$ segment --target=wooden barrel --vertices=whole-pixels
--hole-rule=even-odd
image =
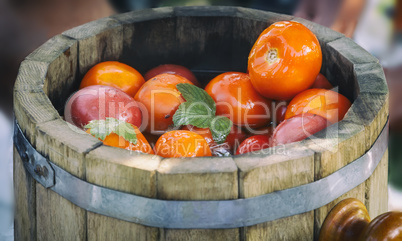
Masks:
[[[263,222],[240,219],[244,225],[232,225],[200,228],[148,225],[96,213],[79,202],[73,203],[68,195],[59,195],[51,185],[61,185],[58,176],[54,177],[55,184],[44,186],[32,177],[32,170],[43,177],[48,173],[40,165],[28,171],[23,166],[32,162],[25,154],[14,149],[14,180],[16,200],[15,240],[167,240],[317,240],[318,233],[326,215],[335,204],[344,198],[353,197],[365,203],[372,218],[387,210],[387,186],[388,154],[386,146],[382,152],[372,147],[380,134],[387,131],[388,107],[388,91],[382,69],[378,61],[348,38],[329,29],[299,18],[251,9],[232,7],[178,7],[153,9],[116,15],[77,27],[52,38],[27,57],[21,64],[14,91],[14,107],[16,121],[27,139],[37,151],[53,164],[93,187],[119,191],[149,200],[202,201],[232,200],[238,203],[256,200],[267,193],[270,198],[297,190],[292,200],[281,200],[283,204],[278,206],[280,219]],[[102,145],[99,140],[68,125],[61,116],[67,98],[77,89],[84,74],[93,66],[101,61],[116,60],[132,65],[142,73],[160,64],[173,63],[190,67],[204,84],[213,76],[224,71],[246,71],[249,51],[262,30],[278,20],[294,20],[303,23],[317,35],[323,51],[323,63],[321,71],[353,104],[343,120],[310,139],[286,145],[284,149],[257,154],[227,157],[189,158],[162,158],[158,156],[134,153],[121,149]],[[337,195],[311,210],[305,210],[303,205],[296,205],[305,199],[309,200],[301,188],[311,188],[311,184],[320,184],[317,194],[320,200],[346,185],[350,190]],[[87,196],[76,186],[63,183],[61,190],[77,190],[76,196]],[[377,159],[364,166],[356,162],[363,157]],[[350,186],[347,179],[365,177],[356,186]],[[345,181],[344,186],[337,186],[337,179]],[[252,208],[265,210],[269,204]],[[261,213],[262,220],[267,217],[271,213]],[[339,175],[348,168],[348,176]],[[123,205],[116,201],[111,208]],[[326,177],[336,178],[330,184]],[[226,213],[237,211],[235,206]],[[379,141],[386,145],[386,137]],[[311,199],[306,205],[313,207]],[[204,203],[196,202],[200,209]]]

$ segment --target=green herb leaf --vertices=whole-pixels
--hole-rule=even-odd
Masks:
[[[178,109],[175,113],[173,117],[173,121],[175,126],[188,125],[192,125],[201,128],[206,128],[210,126],[210,122],[214,115],[211,109],[203,102],[185,102],[180,105]]]
[[[202,102],[206,104],[213,112],[213,116],[215,116],[216,108],[215,102],[214,101],[210,95],[204,90],[194,85],[186,83],[181,83],[176,85],[177,88],[187,102]]]
[[[103,140],[109,135],[113,132],[122,137],[127,141],[128,141],[135,145],[137,143],[137,139],[136,135],[135,130],[132,125],[124,121],[118,120],[114,118],[109,117],[105,119],[107,120],[93,120],[91,121],[86,125],[83,127],[90,130],[90,134],[97,138]]]
[[[220,116],[216,116],[216,104],[210,95],[204,90],[193,85],[185,83],[181,83],[176,86],[186,101],[186,102],[181,104],[173,117],[174,126],[191,125],[201,128],[210,128],[214,141],[219,144],[223,143],[226,139],[230,131],[233,124],[231,120],[226,117]]]
[[[226,141],[226,139],[230,132],[233,124],[231,120],[229,118],[222,116],[217,116],[211,120],[210,127],[209,127],[211,131],[214,141],[218,144],[220,144]]]
[[[130,142],[135,145],[137,144],[137,139],[136,135],[135,130],[129,123],[125,122],[121,122],[116,128],[113,132],[122,137],[126,140]]]

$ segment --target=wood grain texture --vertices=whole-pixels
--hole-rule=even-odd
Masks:
[[[76,78],[77,66],[77,55],[78,47],[77,41],[61,35],[57,35],[49,40],[29,55],[25,59],[46,63],[48,64],[48,69],[46,73],[46,80],[45,78],[43,89],[45,93],[49,98],[56,109],[60,112],[64,107],[65,102],[72,92],[78,88],[79,83]]]
[[[86,157],[86,177],[88,182],[101,186],[116,190],[152,198],[156,198],[156,170],[160,163],[161,157],[153,155],[142,154],[137,152],[132,152],[118,148],[106,146],[102,146],[90,152]],[[123,240],[139,240],[147,241],[151,240],[156,241],[159,237],[159,229],[147,227],[139,224],[131,223],[100,215],[88,212],[87,217],[88,227],[88,240]]]
[[[45,123],[38,124],[37,129],[35,145],[38,152],[47,157],[55,164],[66,171],[79,178],[85,180],[86,178],[86,171],[85,154],[103,144],[101,141],[78,128],[59,119]]]
[[[135,14],[129,13],[112,16],[123,24],[123,52],[122,61],[132,66],[143,74],[150,69],[159,65],[168,63],[177,64],[183,64],[189,67],[188,65],[180,62],[177,57],[177,50],[181,47],[177,44],[176,37],[176,18],[174,17],[173,8],[162,8],[158,9],[148,9],[140,12],[143,14]]]
[[[102,144],[99,140],[95,138],[74,126],[68,124],[60,119],[44,123],[38,124],[35,145],[38,151],[49,158],[52,162],[66,171],[79,178],[85,180],[86,175],[85,154]],[[37,204],[37,228],[38,240],[85,240],[87,235],[86,226],[86,211],[73,204],[56,193],[48,189],[45,189],[41,184],[37,184],[36,188]]]
[[[37,92],[26,91],[14,90],[14,111],[15,117],[28,140],[32,143],[36,142],[35,141],[35,137],[36,127],[39,123],[43,123],[60,118],[59,114],[57,112],[50,101],[42,90],[40,90]]]
[[[369,212],[371,219],[373,219],[379,215],[388,211],[388,148],[382,159],[373,173],[370,177],[365,183],[366,190],[365,197],[365,205]]]
[[[335,172],[364,154],[366,150],[366,144],[364,127],[358,124],[345,121],[341,121],[316,134],[312,137],[301,143],[303,143],[315,152],[314,171],[314,180],[319,180]],[[326,216],[333,206],[342,199],[349,197],[355,197],[364,202],[365,187],[364,183],[340,197],[334,201],[315,210],[314,219],[314,239],[318,240],[319,231]]]
[[[13,170],[14,188],[14,192],[17,198],[15,200],[15,208],[14,231],[14,239],[21,241],[36,241],[36,222],[36,182],[31,176],[25,169],[23,165],[22,161],[17,151],[14,146],[13,153]]]
[[[159,199],[168,200],[217,200],[238,199],[238,181],[237,168],[232,158],[211,158],[205,157],[203,158],[171,158],[163,159],[157,171],[157,191]],[[215,230],[201,229],[181,230],[179,229],[165,229],[161,240],[165,241],[169,240],[182,241],[203,241],[226,240],[240,240],[239,229],[217,229]]]
[[[14,91],[26,91],[37,92],[43,90],[45,80],[49,65],[49,63],[35,61],[29,60],[24,60],[21,64],[19,70],[14,86]]]
[[[64,32],[63,35],[74,39],[78,40],[78,46],[79,50],[78,57],[78,79],[81,79],[89,69],[99,62],[113,60],[117,60],[122,56],[123,42],[123,29],[120,23],[117,20],[110,18],[103,18],[80,26]]]
[[[309,183],[314,181],[314,152],[304,147],[297,143],[293,143],[263,150],[256,154],[235,156],[234,159],[239,169],[239,182],[240,198],[248,198],[270,193],[290,188]],[[314,227],[314,212],[310,211],[305,213],[249,227],[244,228],[243,240],[310,240],[313,235]]]
[[[179,47],[177,51],[177,57],[181,62],[185,63],[193,69],[198,70],[216,70],[227,71],[231,70],[231,59],[233,56],[232,46],[233,26],[232,16],[236,13],[236,9],[231,7],[227,8],[221,7],[216,8],[212,7],[204,7],[199,9],[196,7],[182,7],[174,9],[175,15],[177,19],[176,26],[176,43]]]
[[[21,64],[15,85],[13,97],[14,105],[14,114],[21,128],[29,141],[34,142],[35,136],[35,129],[37,124],[60,118],[49,99],[43,90],[45,79],[49,64],[30,60],[24,60]]]
[[[36,187],[37,209],[36,207],[37,221],[37,240],[45,241],[64,240],[68,241],[79,240],[86,240],[86,211],[78,207],[51,190],[45,188],[37,182]]]

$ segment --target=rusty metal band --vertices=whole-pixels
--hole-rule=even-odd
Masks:
[[[15,125],[14,143],[28,172],[43,186],[52,190],[83,209],[103,215],[148,226],[164,228],[187,229],[207,229],[236,228],[253,225],[311,211],[327,204],[359,185],[369,178],[381,160],[388,147],[388,121],[374,144],[364,155],[330,175],[317,181],[292,188],[246,199],[207,201],[178,201],[151,199],[106,188],[88,183],[72,175],[51,162],[35,150],[24,136],[17,123]]]

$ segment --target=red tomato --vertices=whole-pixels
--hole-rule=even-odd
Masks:
[[[252,85],[248,74],[236,72],[228,72],[219,75],[209,82],[205,89],[206,92],[213,98],[216,103],[216,114],[219,115],[225,116],[232,120],[233,124],[240,126],[257,127],[263,126],[269,123],[270,119],[271,100],[269,100],[263,97],[256,91]]]
[[[297,94],[304,90],[308,89],[313,83],[320,70],[322,62],[322,55],[320,45],[317,38],[310,30],[300,23],[291,21],[281,21],[273,24],[263,31],[255,43],[249,55],[248,65],[248,69],[251,81],[256,90],[262,95],[268,98],[278,100],[289,100]]]
[[[272,145],[271,141],[269,137],[264,135],[256,135],[248,138],[243,141],[237,150],[236,155],[252,152],[268,148],[272,146]]]
[[[82,128],[92,120],[103,120],[107,117],[112,117],[130,123],[137,127],[140,127],[142,122],[142,114],[137,102],[130,96],[121,90],[110,86],[93,85],[82,89],[72,95],[67,102],[64,113],[65,119],[68,122]]]
[[[283,144],[300,141],[306,138],[327,127],[329,123],[326,119],[318,115],[307,113],[297,115],[291,118],[287,119],[276,127],[272,137],[273,145],[278,145]]]
[[[292,100],[289,104],[285,115],[285,119],[291,118],[293,116],[304,113],[310,113],[319,115],[325,118],[333,124],[343,119],[345,115],[351,106],[351,102],[343,95],[331,90],[321,89],[310,89],[302,92],[292,99]]]
[[[280,101],[275,103],[275,111],[276,115],[275,116],[275,120],[273,120],[276,124],[277,125],[282,122],[285,118],[285,116],[287,108],[288,103],[284,101]]]
[[[160,74],[166,73],[171,74],[176,74],[181,76],[187,79],[193,83],[195,85],[199,87],[201,86],[194,74],[193,75],[192,71],[187,68],[183,66],[171,64],[163,64],[165,65],[160,65],[148,71],[144,76],[146,80],[148,80]]]
[[[331,84],[325,76],[320,73],[319,73],[316,78],[311,88],[328,89],[328,90],[333,88],[332,84]]]

